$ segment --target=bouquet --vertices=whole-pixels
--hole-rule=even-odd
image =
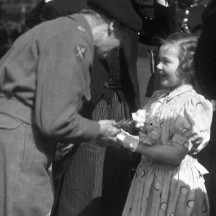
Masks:
[[[158,142],[160,135],[161,129],[160,131],[159,121],[157,117],[155,117],[151,118],[152,121],[150,121],[150,117],[149,113],[144,109],[140,109],[136,112],[132,114],[132,119],[128,120],[123,120],[117,123],[117,127],[121,128],[122,129],[121,138],[122,143],[123,141],[129,143],[136,143],[137,141],[137,136],[134,136],[129,133],[124,133],[128,131],[128,127],[132,128],[136,127],[139,131],[139,137],[138,135],[139,141],[143,144],[148,145],[152,145]]]

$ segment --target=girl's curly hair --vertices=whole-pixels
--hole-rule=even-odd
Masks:
[[[170,35],[164,40],[162,41],[162,45],[171,44],[172,44],[178,47],[179,49],[179,66],[178,70],[180,74],[181,73],[187,75],[191,75],[191,77],[194,77],[194,55],[197,44],[198,37],[192,34],[185,33],[181,33],[177,32],[179,33],[174,33]]]

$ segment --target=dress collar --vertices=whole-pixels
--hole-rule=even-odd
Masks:
[[[193,89],[192,85],[188,84],[181,86],[177,88],[172,91],[171,90],[168,94],[168,98],[166,99],[170,100],[175,97],[180,95],[186,92],[193,90]]]

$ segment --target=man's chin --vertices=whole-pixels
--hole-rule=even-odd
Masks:
[[[106,51],[105,53],[99,52],[101,53],[97,53],[99,54],[99,58],[105,58],[109,55],[108,54]]]
[[[106,58],[108,55],[108,53],[103,53],[102,58]]]

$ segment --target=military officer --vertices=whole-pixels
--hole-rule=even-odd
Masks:
[[[11,48],[2,59],[0,63],[0,137],[0,207],[0,215],[9,216],[21,215],[26,216],[43,216],[48,215],[52,205],[53,199],[49,175],[47,170],[52,160],[57,141],[74,144],[100,137],[110,138],[116,135],[120,131],[113,126],[114,122],[110,120],[101,120],[97,122],[83,118],[79,113],[82,107],[83,101],[90,99],[90,91],[89,87],[91,66],[95,49],[100,56],[106,56],[109,51],[119,46],[121,40],[128,28],[134,31],[139,31],[142,25],[141,20],[132,7],[129,0],[92,0],[92,8],[81,11],[81,13],[45,22],[31,29],[16,40]]]

